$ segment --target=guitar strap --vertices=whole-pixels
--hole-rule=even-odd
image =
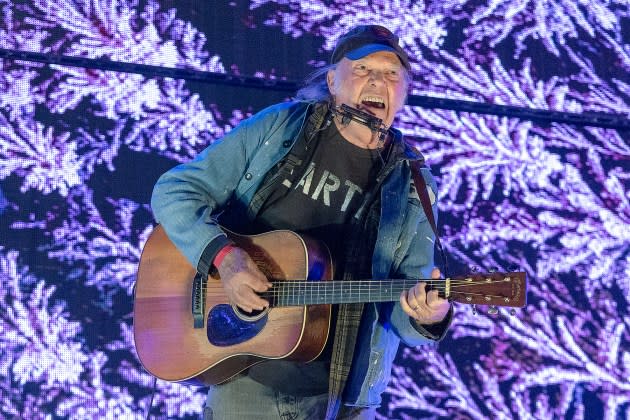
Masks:
[[[410,161],[411,167],[411,171],[415,187],[421,203],[430,225],[435,235],[435,243],[437,248],[440,253],[444,266],[444,274],[448,274],[448,269],[446,257],[439,237],[429,196],[427,186],[424,178],[421,173],[421,169],[425,167],[423,160]]]
[[[431,203],[428,194],[427,186],[424,178],[421,173],[421,169],[423,168],[421,161],[411,161],[411,170],[416,190],[425,213],[437,240],[438,234]]]
[[[255,219],[262,207],[266,201],[284,179],[293,175],[295,168],[300,166],[303,160],[301,154],[302,148],[298,141],[297,147],[300,151],[293,150],[271,171],[267,174],[260,187],[255,194],[247,210],[247,214],[250,221]]]
[[[325,128],[326,118],[329,114],[327,107],[323,104],[317,104],[305,123],[305,127],[300,132],[297,139],[288,153],[279,163],[268,172],[256,193],[255,193],[247,210],[247,216],[250,221],[254,220],[267,200],[285,179],[296,179],[300,177],[299,169],[303,162],[307,162],[313,157],[314,147],[308,147],[315,134]],[[292,143],[289,139],[285,143]]]

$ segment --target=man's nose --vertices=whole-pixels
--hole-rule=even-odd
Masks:
[[[375,70],[371,70],[369,74],[369,78],[368,80],[373,83],[379,82],[383,82],[384,80],[384,75],[382,71]]]

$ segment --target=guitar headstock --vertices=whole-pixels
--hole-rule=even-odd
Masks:
[[[464,276],[447,279],[447,291],[446,296],[450,299],[457,302],[468,304],[479,304],[508,307],[523,307],[526,303],[527,281],[525,272],[493,272],[491,273],[474,273]]]

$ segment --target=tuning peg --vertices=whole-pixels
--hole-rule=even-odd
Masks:
[[[513,307],[509,312],[511,316],[515,316],[516,315],[516,311]]]
[[[470,272],[472,273],[476,273],[480,272],[480,270],[479,266],[474,265],[470,267]]]
[[[477,315],[477,311],[476,304],[473,304],[472,307],[472,313],[473,315]]]
[[[496,315],[498,312],[498,310],[496,306],[495,305],[491,305],[488,310],[488,314],[492,315]]]

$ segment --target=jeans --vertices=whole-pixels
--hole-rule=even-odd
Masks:
[[[245,375],[240,375],[224,384],[211,387],[208,394],[203,420],[312,420],[324,419],[326,413],[328,394],[301,397],[280,393],[253,380]],[[337,420],[374,420],[376,411],[376,407],[352,407],[342,406]]]

